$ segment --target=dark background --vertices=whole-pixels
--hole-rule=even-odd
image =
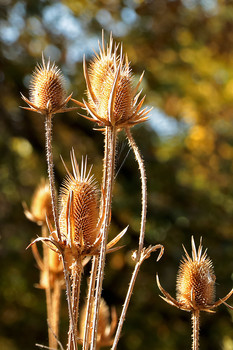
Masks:
[[[233,107],[233,2],[221,0],[167,0],[145,1],[141,0],[81,1],[74,0],[60,1],[24,1],[0,0],[0,82],[1,86],[0,103],[0,211],[1,227],[0,256],[1,260],[0,307],[0,350],[35,349],[35,343],[47,344],[47,334],[44,291],[33,288],[39,279],[39,273],[30,250],[24,250],[29,243],[41,230],[25,218],[21,204],[23,200],[29,204],[34,190],[46,172],[44,152],[44,121],[42,116],[18,108],[25,103],[20,98],[20,91],[27,97],[30,76],[37,62],[41,62],[42,51],[61,68],[67,82],[67,91],[80,100],[86,95],[82,67],[82,58],[84,53],[89,61],[93,53],[93,49],[97,50],[102,27],[107,41],[111,30],[116,41],[123,43],[124,51],[128,53],[136,80],[145,69],[143,88],[146,95],[146,105],[154,107],[149,121],[132,129],[145,161],[148,179],[148,219],[146,231],[146,245],[162,243],[166,250],[160,262],[156,263],[156,253],[144,263],[139,274],[118,349],[132,350],[143,349],[189,349],[191,342],[190,314],[172,307],[159,298],[159,292],[155,282],[155,275],[158,271],[161,282],[165,289],[175,296],[176,275],[183,252],[182,243],[190,253],[190,239],[193,234],[198,245],[201,236],[215,267],[216,279],[216,298],[223,297],[232,288],[233,252],[233,129],[232,125]],[[137,164],[131,151],[116,179],[113,204],[111,237],[129,224],[128,232],[123,241],[125,247],[107,258],[103,296],[109,305],[116,305],[119,315],[133,267],[130,255],[137,246],[140,218],[140,182]],[[101,133],[93,130],[94,124],[78,116],[75,111],[54,117],[54,152],[57,187],[61,184],[65,171],[60,159],[60,153],[69,166],[69,152],[73,146],[78,159],[88,154],[89,165],[93,163],[97,181],[101,180],[101,163],[103,151],[103,137]],[[201,349],[233,350],[232,312],[222,305],[215,314],[201,314]],[[116,169],[120,167],[129,149],[123,132],[119,137]],[[67,310],[64,294],[61,318],[61,341],[65,345],[67,326]],[[85,300],[85,275],[81,303]]]

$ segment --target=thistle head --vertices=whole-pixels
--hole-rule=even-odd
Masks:
[[[64,78],[59,68],[53,63],[52,65],[49,59],[47,65],[44,58],[42,54],[42,64],[37,65],[31,79],[29,90],[30,90],[30,94],[29,100],[22,95],[23,100],[29,105],[29,108],[23,107],[25,109],[31,110],[43,114],[53,114],[61,112],[65,112],[74,108],[66,108],[66,103],[70,100],[71,96],[66,97],[65,83]]]
[[[42,178],[41,182],[34,192],[33,196],[30,211],[27,207],[25,203],[23,204],[24,206],[24,212],[27,218],[32,221],[36,222],[38,225],[42,225],[46,223],[46,217],[51,221],[53,221],[53,216],[51,198],[51,194],[50,190],[49,183],[43,179]]]
[[[91,169],[87,174],[87,162],[82,162],[81,171],[80,170],[73,151],[71,154],[71,158],[73,171],[73,176],[67,169],[67,176],[62,186],[59,198],[60,215],[59,216],[60,229],[63,236],[67,238],[70,245],[75,247],[82,253],[87,253],[89,249],[93,246],[97,238],[99,232],[98,228],[99,208],[99,199],[98,192],[94,178],[90,173]]]
[[[115,126],[119,129],[125,127],[131,127],[146,120],[149,112],[146,108],[142,110],[141,109],[145,97],[137,104],[140,93],[136,95],[136,93],[142,80],[142,75],[136,87],[133,87],[133,77],[127,56],[123,57],[122,51],[122,47],[120,47],[120,53],[118,52],[119,45],[114,46],[112,37],[110,37],[110,41],[105,49],[104,38],[103,36],[102,41],[102,48],[99,44],[100,53],[96,55],[90,64],[89,68],[86,67],[85,58],[84,61],[84,73],[87,85],[87,90],[88,102],[80,103],[74,100],[73,101],[85,108],[91,117],[90,119],[102,126]]]
[[[193,237],[192,238],[192,256],[191,258],[184,247],[185,256],[181,262],[177,277],[177,301],[188,309],[196,309],[203,310],[207,308],[214,303],[215,297],[215,282],[216,278],[214,272],[212,261],[210,259],[207,255],[207,251],[206,249],[202,255],[202,243],[201,241],[197,252],[195,245]]]

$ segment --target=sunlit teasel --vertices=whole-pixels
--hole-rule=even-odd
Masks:
[[[123,58],[122,48],[118,54],[118,45],[113,46],[113,40],[110,36],[110,41],[105,50],[104,37],[102,40],[102,48],[99,44],[100,53],[95,56],[88,70],[84,57],[84,75],[86,79],[88,102],[84,101],[81,103],[73,99],[74,102],[86,109],[90,116],[91,120],[96,122],[101,126],[115,126],[118,128],[131,127],[146,120],[148,117],[149,110],[145,108],[141,110],[145,97],[145,95],[139,103],[138,100],[141,91],[137,94],[138,89],[141,83],[144,74],[142,74],[136,87],[133,87],[133,77],[127,56]]]
[[[99,234],[99,198],[96,183],[94,180],[94,175],[90,175],[91,168],[87,174],[87,162],[82,162],[81,171],[79,169],[73,152],[71,158],[72,162],[73,176],[66,167],[67,176],[63,184],[59,198],[60,213],[59,218],[61,233],[65,236],[69,235],[70,244],[77,247],[77,249],[88,251],[88,248],[94,245]],[[67,227],[70,226],[71,230]]]
[[[52,207],[51,198],[51,194],[48,181],[43,180],[42,178],[41,182],[35,191],[33,195],[30,211],[25,203],[23,203],[24,208],[24,212],[27,218],[32,221],[36,222],[38,225],[42,225],[46,223],[46,216],[51,221],[53,220]]]
[[[52,65],[49,59],[46,65],[46,63],[43,54],[42,56],[42,65],[38,64],[33,74],[32,79],[30,83],[30,95],[29,100],[24,96],[22,95],[23,100],[30,106],[28,107],[22,107],[25,109],[37,112],[43,114],[52,114],[65,112],[75,109],[73,108],[66,108],[66,105],[71,98],[72,94],[70,96],[66,97],[65,85],[64,78],[59,68],[53,63]]]
[[[101,227],[103,222],[104,212],[100,218],[99,213],[99,205],[98,192],[94,178],[91,174],[91,169],[87,173],[87,161],[81,163],[81,172],[73,150],[71,156],[73,176],[69,171],[65,165],[67,176],[62,187],[59,199],[59,220],[61,235],[61,240],[58,236],[56,230],[54,230],[49,220],[47,220],[51,237],[46,238],[44,237],[37,238],[32,244],[41,241],[47,242],[52,249],[64,255],[69,266],[72,265],[73,260],[81,261],[87,256],[98,255],[102,237]],[[121,232],[111,241],[107,245],[107,253],[120,248],[112,248],[121,238],[126,232],[127,228]]]
[[[158,274],[157,277],[157,284],[163,296],[160,297],[168,303],[180,309],[187,311],[194,311],[196,310],[209,312],[213,312],[212,310],[223,303],[225,304],[226,300],[233,294],[233,289],[224,297],[215,302],[215,276],[212,262],[207,255],[207,248],[202,255],[202,243],[201,241],[197,252],[195,245],[194,239],[192,236],[192,256],[191,258],[184,247],[185,256],[181,262],[177,277],[177,300],[170,296],[170,294],[163,289],[159,281]]]

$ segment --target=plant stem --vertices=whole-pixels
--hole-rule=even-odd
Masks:
[[[137,146],[129,128],[126,128],[126,134],[128,138],[130,146],[131,146],[134,152],[136,160],[137,160],[140,172],[141,178],[142,203],[141,217],[141,221],[139,241],[139,246],[137,254],[136,263],[130,282],[123,307],[121,315],[119,320],[117,329],[112,348],[112,350],[115,350],[117,346],[119,340],[123,325],[126,315],[128,307],[136,280],[141,264],[143,260],[140,260],[143,248],[144,243],[145,229],[146,222],[147,206],[147,191],[146,174],[143,160],[140,154],[140,152]]]
[[[59,320],[60,308],[61,288],[61,280],[58,278],[56,278],[54,282],[54,287],[52,295],[52,310],[51,325],[53,333],[53,343],[49,346],[53,349],[57,349],[58,342],[57,341],[59,334]]]
[[[128,307],[133,290],[136,280],[141,264],[141,263],[140,259],[136,264],[132,275],[127,293],[125,300],[120,318],[118,324],[117,330],[115,335],[114,342],[112,346],[111,350],[115,350],[117,347],[117,346],[120,336],[125,318]]]
[[[48,323],[48,329],[49,347],[54,347],[54,336],[51,328],[52,326],[52,303],[51,288],[50,284],[49,263],[49,248],[44,243],[43,246],[43,261],[44,271],[46,278],[46,285],[45,289],[46,299],[47,319]],[[47,237],[48,235],[48,231],[46,226],[42,224],[42,237]],[[57,347],[57,343],[56,341],[56,345]],[[57,348],[56,346],[55,349]]]
[[[93,327],[92,332],[91,345],[90,349],[92,350],[96,349],[97,331],[98,322],[99,310],[101,295],[104,273],[105,260],[106,252],[106,245],[108,236],[108,232],[110,221],[111,211],[112,191],[113,187],[115,164],[115,156],[117,129],[113,126],[109,126],[111,127],[106,127],[107,147],[107,156],[105,169],[106,175],[106,189],[105,211],[104,209],[105,215],[101,229],[102,233],[102,238],[97,276],[96,287],[95,299],[93,319]]]
[[[60,232],[59,226],[57,209],[56,200],[56,191],[55,187],[54,170],[53,172],[54,165],[53,161],[52,144],[52,114],[47,113],[45,117],[45,129],[46,149],[46,155],[48,170],[49,180],[51,195],[52,207],[55,226],[57,233],[57,234],[59,241],[61,237]]]
[[[73,332],[75,336],[75,339],[77,339],[77,328],[79,309],[80,288],[81,282],[82,267],[81,260],[80,261],[76,260],[73,264],[72,269],[72,278],[71,276],[72,282],[72,313],[73,317],[72,321],[70,318],[69,336],[68,343],[68,350],[74,350],[75,348],[72,343],[73,334],[72,333],[72,329],[73,327]]]
[[[200,311],[198,310],[193,310],[192,315],[192,332],[193,330],[192,337],[193,340],[192,345],[192,350],[198,350],[199,348],[199,337],[200,319]]]
[[[63,255],[62,256],[63,268],[65,281],[66,287],[67,298],[68,308],[70,323],[70,330],[72,335],[73,345],[73,349],[76,350],[77,350],[77,337],[75,333],[74,320],[73,314],[72,311],[72,304],[71,293],[71,289],[69,275],[67,267],[67,264]]]
[[[86,316],[84,332],[83,343],[83,350],[88,350],[89,344],[89,337],[91,324],[92,318],[92,314],[94,299],[95,282],[98,264],[98,257],[94,256],[92,260],[92,268],[90,274],[89,286],[87,304]]]
[[[140,258],[144,243],[145,231],[146,220],[147,210],[147,190],[146,173],[144,163],[142,157],[141,157],[139,149],[133,137],[129,128],[127,128],[126,131],[130,146],[131,146],[134,152],[136,160],[137,160],[140,172],[141,178],[141,185],[142,197],[141,202],[142,200],[141,221],[140,233],[139,242],[139,247],[137,255],[137,262]]]

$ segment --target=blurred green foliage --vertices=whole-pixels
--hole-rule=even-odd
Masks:
[[[0,173],[0,208],[1,230],[0,253],[1,260],[0,309],[0,349],[5,350],[33,349],[36,343],[47,344],[47,333],[44,292],[33,287],[38,281],[39,274],[30,250],[25,250],[30,240],[40,234],[39,228],[24,217],[21,201],[29,203],[33,192],[41,177],[46,175],[44,144],[43,117],[18,108],[23,104],[20,98],[20,91],[27,97],[30,77],[36,63],[41,61],[41,53],[55,61],[62,70],[67,80],[67,90],[80,100],[86,95],[82,67],[83,53],[89,61],[93,53],[93,49],[97,50],[102,27],[107,41],[110,30],[117,41],[123,42],[124,51],[128,53],[136,79],[145,70],[143,88],[147,96],[146,103],[154,107],[149,122],[134,128],[133,132],[145,161],[148,178],[148,216],[146,244],[163,243],[166,252],[158,264],[154,255],[144,263],[138,278],[118,349],[178,349],[190,347],[190,315],[168,305],[161,300],[155,282],[155,272],[159,272],[162,285],[174,296],[177,271],[182,254],[182,242],[190,252],[190,238],[193,233],[197,244],[201,235],[214,265],[217,278],[217,298],[225,295],[232,288],[233,252],[233,128],[232,124],[233,102],[233,1],[215,0],[142,0],[80,1],[75,0],[57,1],[34,1],[0,0],[0,81],[1,87],[0,148],[1,152]],[[116,305],[119,315],[133,267],[129,254],[137,247],[140,218],[140,184],[137,165],[131,151],[116,179],[113,207],[111,236],[129,224],[129,229],[124,241],[125,247],[107,258],[103,295],[109,305]],[[101,133],[93,130],[93,125],[73,112],[54,117],[54,151],[56,180],[59,187],[65,172],[59,154],[69,166],[69,150],[74,147],[78,160],[83,155],[88,154],[89,163],[93,163],[96,179],[101,180],[101,162],[103,150],[103,137]],[[214,314],[203,314],[201,322],[201,349],[233,350],[232,312],[223,306]],[[118,145],[117,170],[128,153],[128,145],[122,132]],[[67,327],[67,310],[64,296],[61,320],[61,342],[65,342]]]

